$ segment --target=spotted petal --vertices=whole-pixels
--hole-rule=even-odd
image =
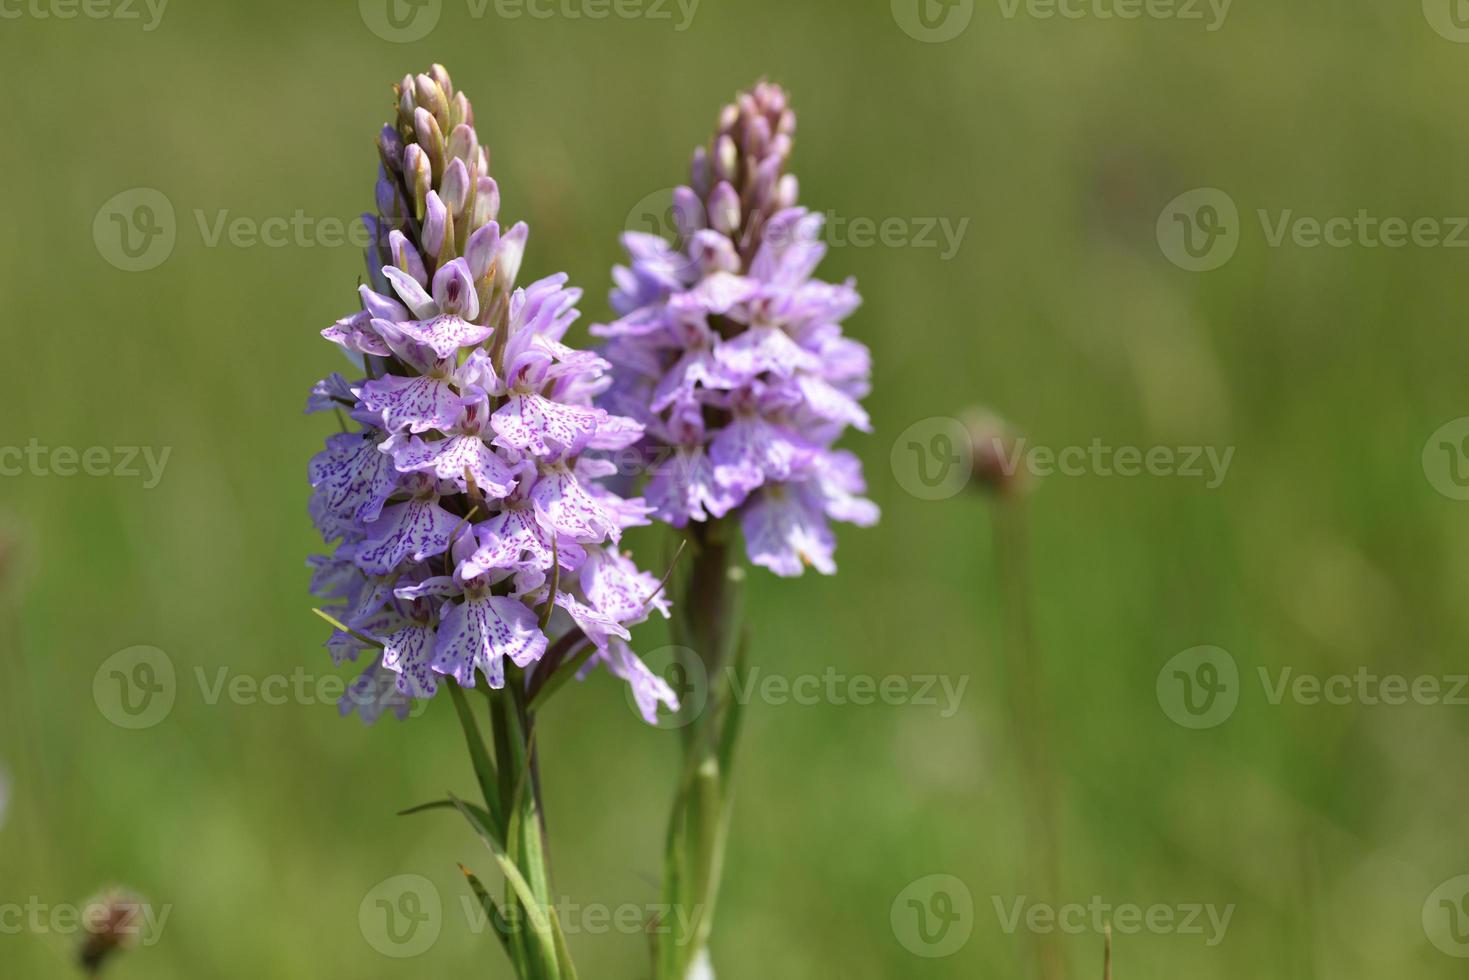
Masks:
[[[460,519],[439,506],[436,497],[416,498],[386,507],[377,521],[367,526],[368,536],[354,556],[358,567],[369,574],[386,575],[407,559],[419,562],[448,550],[451,536],[461,523]]]
[[[396,674],[396,688],[400,693],[413,698],[430,698],[437,692],[437,677],[429,666],[434,646],[435,631],[431,627],[417,623],[411,623],[383,637],[382,667]]]
[[[378,444],[382,434],[376,430],[366,430],[356,433],[342,433],[331,436],[327,441],[326,448],[312,459],[308,470],[309,482],[320,493],[325,510],[333,515],[371,522],[378,517],[384,504],[398,486],[399,478],[389,455],[380,451]]]
[[[495,444],[504,448],[525,451],[542,458],[570,455],[582,451],[597,432],[608,414],[604,410],[555,402],[538,394],[512,394],[506,403],[492,415],[491,426],[497,434]]]
[[[608,539],[620,537],[620,528],[608,513],[581,485],[576,476],[563,466],[556,466],[541,475],[531,491],[530,496],[539,523],[549,531],[566,535],[581,543],[598,542]]]
[[[506,596],[469,597],[464,603],[447,607],[436,638],[435,651],[431,666],[434,671],[454,677],[464,687],[475,687],[475,671],[483,672],[491,688],[502,688],[505,684],[503,661],[507,656],[516,664],[523,667],[539,659],[547,648],[547,639],[540,630],[535,613],[521,602]]]
[[[461,403],[460,399],[447,381],[430,376],[405,377],[394,375],[388,375],[369,382],[364,386],[362,400],[365,407],[371,411],[381,413],[385,424],[391,431],[407,427],[414,434],[436,429],[448,430],[459,418]]]
[[[456,315],[443,314],[427,319],[399,324],[399,328],[409,336],[432,349],[439,357],[449,357],[462,348],[479,346],[493,334],[492,327],[472,323]]]
[[[507,464],[476,435],[461,435],[433,442],[426,442],[417,436],[396,450],[394,456],[397,468],[404,472],[431,472],[441,480],[453,481],[463,493],[468,491],[464,474],[467,469],[481,493],[496,499],[508,496],[515,484],[514,476]]]

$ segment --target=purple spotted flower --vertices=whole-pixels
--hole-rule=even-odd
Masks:
[[[807,565],[827,574],[835,571],[833,521],[869,526],[878,520],[855,455],[833,447],[847,428],[871,431],[861,400],[869,391],[870,358],[866,346],[843,335],[841,324],[861,303],[853,282],[834,284],[812,278],[827,248],[820,240],[822,217],[797,206],[797,178],[785,172],[796,121],[782,88],[763,82],[724,110],[714,142],[694,153],[691,183],[673,192],[676,241],[631,231],[623,239],[631,264],[615,269],[612,306],[621,319],[591,329],[607,341],[602,353],[613,366],[613,385],[596,404],[642,423],[648,435],[642,447],[651,476],[644,491],[656,517],[677,527],[734,516],[742,527],[749,559],[783,576],[800,575]]]
[[[501,230],[499,191],[477,138],[470,104],[437,66],[398,85],[397,119],[380,136],[376,215],[369,215],[368,281],[359,288],[360,308],[322,332],[353,361],[353,375],[333,374],[312,388],[308,411],[336,411],[343,428],[310,463],[311,516],[335,552],[312,559],[314,593],[330,601],[327,611],[340,627],[326,644],[337,662],[367,658],[341,705],[371,722],[386,710],[406,717],[415,699],[433,698],[442,684],[505,686],[512,665],[530,678],[553,646],[561,664],[581,650],[629,683],[645,717],[654,722],[659,704],[676,710],[677,699],[631,652],[629,627],[666,608],[655,580],[616,549],[624,528],[648,522],[649,506],[614,495],[603,483],[608,467],[588,451],[623,451],[643,437],[642,424],[593,403],[611,385],[607,360],[564,343],[581,294],[561,274],[517,286],[528,234],[525,224]]]

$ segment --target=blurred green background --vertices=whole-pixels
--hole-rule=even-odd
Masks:
[[[156,24],[144,5],[59,20],[66,0],[3,6],[0,274],[7,359],[0,446],[170,448],[162,479],[21,474],[0,479],[0,760],[11,790],[0,838],[0,907],[78,903],[100,885],[122,882],[172,910],[160,943],[117,961],[115,978],[510,976],[496,943],[464,921],[458,859],[489,873],[489,856],[454,816],[394,817],[396,809],[474,786],[447,701],[412,722],[366,728],[309,697],[274,705],[207,696],[219,678],[331,673],[302,562],[317,545],[306,517],[305,465],[332,423],[300,412],[309,385],[343,363],[316,331],[352,308],[361,255],[318,233],[371,207],[375,138],[397,77],[439,60],[473,100],[510,218],[531,222],[530,274],[566,269],[587,290],[582,324],[603,320],[618,234],[641,199],[678,182],[725,100],[763,74],[788,85],[801,116],[795,164],[806,204],[846,219],[900,219],[908,242],[833,247],[822,273],[857,276],[867,303],[848,327],[875,352],[874,435],[852,437],[885,516],[876,530],[842,529],[837,578],[751,576],[754,660],[766,674],[943,677],[968,683],[957,713],[930,704],[751,705],[715,953],[720,979],[1033,977],[1042,944],[1067,978],[1101,976],[1100,934],[1005,932],[997,902],[1235,906],[1222,942],[1168,928],[1115,936],[1116,977],[1461,977],[1463,945],[1423,925],[1435,888],[1469,871],[1466,706],[1270,703],[1256,673],[1446,675],[1466,672],[1469,507],[1422,454],[1438,427],[1467,414],[1464,250],[1271,245],[1256,212],[1442,219],[1469,214],[1469,129],[1460,103],[1469,61],[1444,4],[1236,3],[1222,24],[1160,16],[1048,18],[992,0],[926,10],[948,41],[928,43],[907,0],[701,0],[692,16],[532,19],[444,0],[426,37],[396,43],[368,29],[383,5],[172,0]],[[597,675],[547,710],[541,735],[558,892],[582,905],[652,904],[678,739],[639,723],[614,681]],[[1210,446],[1237,450],[1222,486],[1184,477],[1053,476],[1036,482],[1028,506],[1036,650],[1020,673],[1005,668],[990,502],[973,487],[937,501],[915,495],[906,430],[977,403],[1002,412],[1037,446]],[[438,940],[416,960],[385,957],[364,938],[358,908],[377,883],[407,873],[432,880],[445,907]],[[1156,684],[1170,657],[1203,644],[1227,649],[1240,669],[1238,709],[1218,726],[1194,731],[1170,720]],[[106,659],[137,644],[164,650],[177,672],[177,703],[158,725],[127,731],[99,710],[93,683]],[[1185,272],[1160,247],[1155,227],[1168,202],[1194,188],[1220,188],[1238,208],[1237,253],[1216,270]],[[904,945],[905,888],[935,873],[962,880],[973,904],[958,951],[931,959]],[[175,212],[175,246],[154,269],[121,270],[106,203],[133,187],[159,191]],[[642,936],[582,928],[570,937],[584,978],[646,976]],[[74,936],[0,931],[0,976],[67,977]],[[1044,880],[1021,787],[1055,785],[1058,885]],[[221,214],[255,225],[301,212],[308,228],[277,247],[211,240]],[[968,223],[956,255],[911,241],[927,218]],[[1032,763],[1012,721],[1027,682],[1041,693],[1020,724],[1047,752]],[[635,540],[652,566],[665,545],[651,533]],[[667,642],[656,624],[636,636],[642,650]]]

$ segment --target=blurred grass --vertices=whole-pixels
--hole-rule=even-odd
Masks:
[[[300,562],[313,547],[303,468],[326,428],[299,413],[308,385],[340,363],[315,332],[351,306],[361,258],[352,248],[207,248],[194,215],[350,217],[370,205],[374,137],[394,78],[440,60],[474,99],[510,216],[531,222],[530,273],[566,268],[587,291],[585,322],[600,320],[618,233],[635,201],[677,182],[724,99],[766,73],[791,88],[802,117],[796,162],[806,204],[844,216],[970,219],[956,259],[923,248],[835,248],[824,273],[858,276],[867,303],[850,327],[876,354],[875,436],[855,439],[885,518],[875,531],[843,530],[837,579],[751,577],[756,660],[766,671],[968,676],[962,708],[756,705],[750,712],[716,957],[722,979],[1026,976],[1029,940],[1000,930],[991,900],[1236,904],[1224,943],[1177,935],[1117,936],[1117,977],[1460,975],[1423,937],[1419,909],[1436,884],[1469,869],[1462,833],[1464,708],[1271,707],[1252,683],[1256,668],[1444,674],[1465,671],[1466,512],[1426,482],[1418,458],[1428,434],[1465,411],[1462,251],[1268,248],[1253,213],[1469,215],[1469,136],[1458,103],[1469,51],[1432,33],[1416,7],[1238,4],[1217,34],[1178,21],[1009,20],[985,3],[958,40],[922,45],[899,31],[886,4],[705,0],[685,34],[665,22],[472,19],[453,1],[427,40],[392,45],[367,32],[353,4],[173,3],[154,33],[120,21],[0,21],[8,213],[0,231],[8,372],[0,444],[172,446],[164,480],[6,478],[0,758],[15,786],[0,844],[0,902],[75,902],[114,879],[174,908],[162,943],[119,962],[115,977],[507,975],[498,950],[451,915],[435,948],[414,962],[387,960],[364,943],[355,916],[370,887],[395,873],[427,875],[455,909],[464,890],[453,861],[490,865],[457,820],[392,811],[472,784],[447,703],[412,724],[363,729],[325,705],[207,705],[193,675],[327,672]],[[981,402],[1000,410],[1041,446],[1227,444],[1238,451],[1220,490],[1182,479],[1051,478],[1031,502],[1039,644],[1063,801],[1062,896],[1026,880],[1015,746],[1007,729],[985,503],[968,495],[929,504],[902,491],[888,456],[909,424]],[[552,707],[542,731],[558,890],[580,903],[651,903],[675,745],[637,722],[608,678],[596,677]],[[1186,732],[1158,710],[1154,676],[1173,653],[1202,643],[1231,650],[1252,693],[1222,728]],[[1222,270],[1195,276],[1169,265],[1152,237],[1163,204],[1200,185],[1227,189],[1245,217],[1240,252]],[[115,729],[94,707],[90,682],[102,659],[135,643],[168,651],[183,688],[169,720],[141,733]],[[101,260],[90,235],[101,202],[135,185],[162,190],[179,214],[178,246],[159,269],[125,274]],[[892,935],[888,908],[908,882],[934,872],[960,876],[975,898],[974,936],[949,959],[915,959]],[[643,940],[618,933],[571,937],[584,977],[642,976]],[[0,934],[0,975],[64,977],[62,938]],[[1099,971],[1101,937],[1057,935],[1071,978]]]

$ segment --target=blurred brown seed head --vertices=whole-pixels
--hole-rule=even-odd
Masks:
[[[1007,497],[1022,495],[1029,489],[1029,479],[1021,459],[1019,435],[1002,417],[986,409],[976,408],[966,412],[962,420],[968,433],[972,449],[972,472],[974,485],[984,491]]]
[[[81,964],[89,975],[97,975],[113,954],[135,946],[144,922],[142,899],[130,891],[114,888],[105,891],[89,900],[84,906],[83,923],[86,933],[80,952]]]

